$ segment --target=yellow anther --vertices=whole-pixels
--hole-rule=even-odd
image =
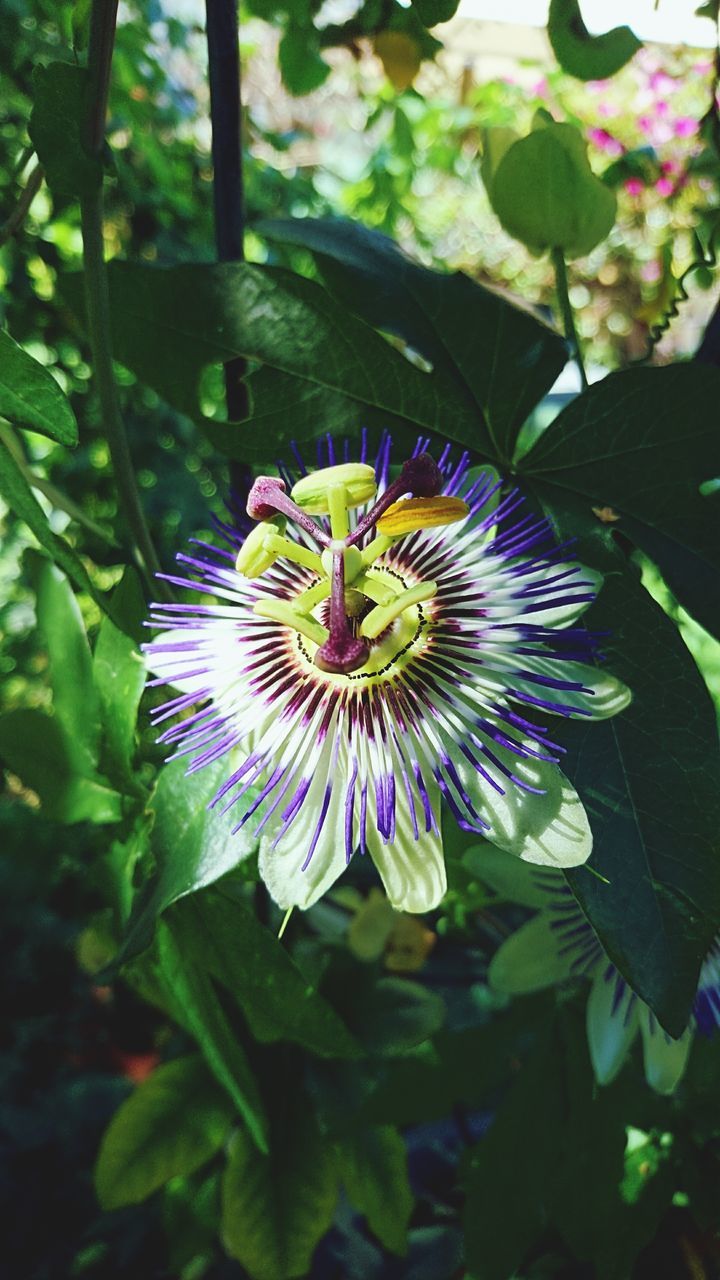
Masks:
[[[341,547],[344,559],[344,580],[346,587],[352,583],[363,568],[362,555],[356,547]],[[324,550],[320,558],[322,567],[328,578],[332,578],[333,554],[333,548]]]
[[[345,501],[348,508],[352,508],[367,502],[375,496],[377,486],[374,469],[369,465],[361,463],[345,463],[311,472],[296,483],[291,492],[292,500],[305,511],[312,515],[324,515],[330,513],[330,489],[341,487],[345,490]]]
[[[319,645],[325,644],[329,634],[325,627],[309,616],[300,613],[285,602],[270,598],[264,598],[257,601],[253,609],[254,613],[258,616],[282,623]]]
[[[272,544],[275,542],[284,543],[285,539],[280,536],[276,525],[270,521],[256,524],[246,538],[237,555],[235,565],[236,571],[243,576],[252,579],[259,578],[276,560],[279,553]]]
[[[282,556],[294,562],[310,569],[319,574],[322,572],[322,563],[319,555],[303,545],[280,535],[274,529],[267,538],[267,545],[275,551],[277,557]]]
[[[371,564],[387,551],[393,544],[393,539],[383,534],[378,534],[361,552],[363,564],[367,565]]]
[[[360,634],[369,639],[376,639],[397,618],[410,606],[420,603],[433,597],[437,590],[437,584],[432,582],[418,584],[414,587],[402,592],[392,601],[385,605],[378,605],[367,614],[360,627]]]
[[[447,525],[464,519],[469,513],[469,506],[462,499],[440,495],[435,497],[402,499],[391,505],[379,519],[376,527],[380,534],[396,537],[431,527]]]

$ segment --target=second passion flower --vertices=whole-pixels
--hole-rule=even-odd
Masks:
[[[279,906],[308,908],[330,887],[356,853],[370,853],[394,907],[416,913],[437,906],[446,889],[440,818],[442,800],[460,825],[528,862],[563,867],[585,862],[593,841],[583,803],[558,766],[561,751],[534,716],[608,717],[623,709],[631,697],[624,685],[593,664],[593,639],[578,621],[599,590],[600,577],[571,559],[567,546],[556,546],[548,523],[530,514],[517,490],[506,491],[494,471],[471,469],[468,454],[453,462],[448,447],[436,463],[419,443],[394,480],[391,476],[391,439],[386,435],[371,462],[363,436],[359,461],[338,460],[332,439],[314,471],[297,456],[296,467],[255,481],[247,509],[255,524],[248,536],[223,526],[226,547],[203,544],[178,558],[192,576],[168,579],[204,597],[200,603],[154,605],[152,623],[161,632],[146,649],[157,681],[179,691],[155,713],[158,722],[182,715],[160,738],[190,760],[190,771],[225,756],[229,776],[210,803],[237,811],[239,827],[254,821],[260,840],[259,871]]]

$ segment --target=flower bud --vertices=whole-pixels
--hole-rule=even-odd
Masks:
[[[314,471],[301,478],[294,486],[291,492],[291,497],[303,510],[312,515],[327,515],[330,509],[329,496],[329,489],[341,487],[345,490],[345,501],[348,508],[359,506],[371,500],[375,495],[377,486],[374,468],[364,463],[345,463]]]

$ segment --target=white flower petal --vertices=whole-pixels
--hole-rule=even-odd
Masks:
[[[565,661],[551,658],[523,657],[524,669],[541,675],[559,678],[583,685],[589,692],[566,690],[555,690],[553,695],[557,703],[579,712],[587,718],[598,719],[609,718],[624,710],[633,698],[631,692],[625,684],[604,670],[585,663]],[[513,676],[508,679],[513,688],[536,697],[542,696],[541,689],[532,681]],[[552,714],[552,707],[547,707],[548,712]]]
[[[540,912],[503,942],[490,964],[488,974],[490,985],[507,994],[523,994],[541,990],[564,981],[570,976],[572,953],[561,956],[558,935],[552,926],[551,917],[546,912]]]
[[[333,785],[331,797],[320,834],[308,865],[303,867],[314,837],[325,798],[330,773],[321,763],[316,770],[311,784],[303,803],[284,834],[279,836],[283,824],[281,803],[262,832],[258,859],[259,873],[275,902],[282,908],[296,907],[306,910],[325,893],[346,868],[344,833],[344,813],[345,791],[343,785]]]
[[[613,1080],[620,1070],[638,1030],[638,999],[613,967],[609,965],[598,972],[593,983],[587,1006],[587,1033],[591,1060],[598,1083],[607,1084]]]
[[[663,1095],[669,1095],[673,1093],[684,1073],[693,1039],[693,1031],[688,1027],[679,1039],[671,1039],[660,1026],[651,1011],[643,1003],[640,1013],[640,1025],[642,1037],[645,1074],[648,1084],[657,1092]]]
[[[398,794],[396,801],[396,831],[393,843],[384,843],[377,830],[373,799],[369,805],[372,815],[367,827],[367,848],[382,879],[389,901],[396,910],[412,913],[424,913],[438,906],[447,889],[446,872],[438,818],[439,808],[437,788],[429,786],[428,791],[436,819],[436,830],[429,832],[424,831],[424,822],[418,813],[419,833],[416,840],[407,800],[404,794]]]
[[[526,791],[486,760],[482,763],[503,789],[502,795],[478,775],[459,753],[453,753],[453,761],[480,817],[490,825],[486,835],[492,843],[530,863],[561,868],[583,864],[592,852],[592,835],[584,806],[573,786],[556,765],[550,762],[517,756],[507,749],[494,744],[493,753],[518,778],[542,794]]]

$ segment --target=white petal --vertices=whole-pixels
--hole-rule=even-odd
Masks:
[[[466,850],[462,857],[463,865],[501,897],[525,906],[539,908],[546,907],[552,898],[553,881],[557,881],[558,889],[564,891],[565,881],[562,872],[546,869],[541,874],[545,879],[543,883],[539,882],[537,873],[532,866],[485,841]]]
[[[439,806],[437,789],[428,787],[428,792],[436,819],[436,829],[428,833],[424,831],[424,823],[418,814],[420,830],[416,840],[406,794],[399,787],[396,799],[396,831],[393,843],[384,843],[377,829],[375,818],[374,797],[370,800],[366,838],[368,850],[382,879],[389,901],[396,910],[414,913],[424,913],[436,907],[445,895],[447,884],[441,836],[439,829]]]
[[[508,938],[501,946],[491,961],[488,973],[490,985],[507,994],[524,994],[543,989],[566,980],[570,975],[570,965],[572,954],[561,956],[557,932],[553,931],[549,914],[541,912]]]
[[[501,848],[531,863],[562,868],[583,864],[592,852],[592,834],[582,801],[569,781],[554,763],[517,756],[507,749],[493,743],[492,751],[511,772],[531,787],[541,790],[542,794],[525,791],[484,758],[483,763],[504,791],[501,795],[471,767],[465,759],[454,752],[453,761],[481,818],[490,824],[485,837]]]
[[[595,977],[587,1005],[587,1030],[590,1055],[596,1078],[600,1084],[609,1084],[618,1073],[627,1055],[638,1030],[638,1001],[624,982],[624,991],[615,1008],[616,984],[623,981],[612,965],[601,969]]]
[[[645,1073],[648,1084],[657,1092],[664,1095],[672,1094],[684,1073],[693,1039],[693,1031],[688,1027],[679,1039],[671,1039],[659,1025],[648,1008],[642,1004],[640,1015],[640,1025],[642,1037]]]
[[[612,717],[625,709],[632,699],[631,692],[624,683],[604,670],[585,663],[571,662],[551,658],[523,657],[523,664],[526,670],[542,675],[559,678],[583,685],[589,692],[572,691],[559,689],[550,691],[547,696],[562,705],[582,713],[586,718],[599,719]],[[543,689],[532,681],[508,675],[508,682],[513,688],[536,697],[543,697]]]
[[[259,873],[272,897],[281,908],[297,907],[306,910],[325,893],[346,868],[344,829],[345,788],[343,784],[344,771],[337,765],[330,804],[318,840],[307,868],[302,869],[314,836],[325,796],[329,775],[328,766],[321,761],[316,770],[305,800],[284,835],[275,841],[283,825],[281,814],[288,799],[281,803],[262,832],[259,855]]]

